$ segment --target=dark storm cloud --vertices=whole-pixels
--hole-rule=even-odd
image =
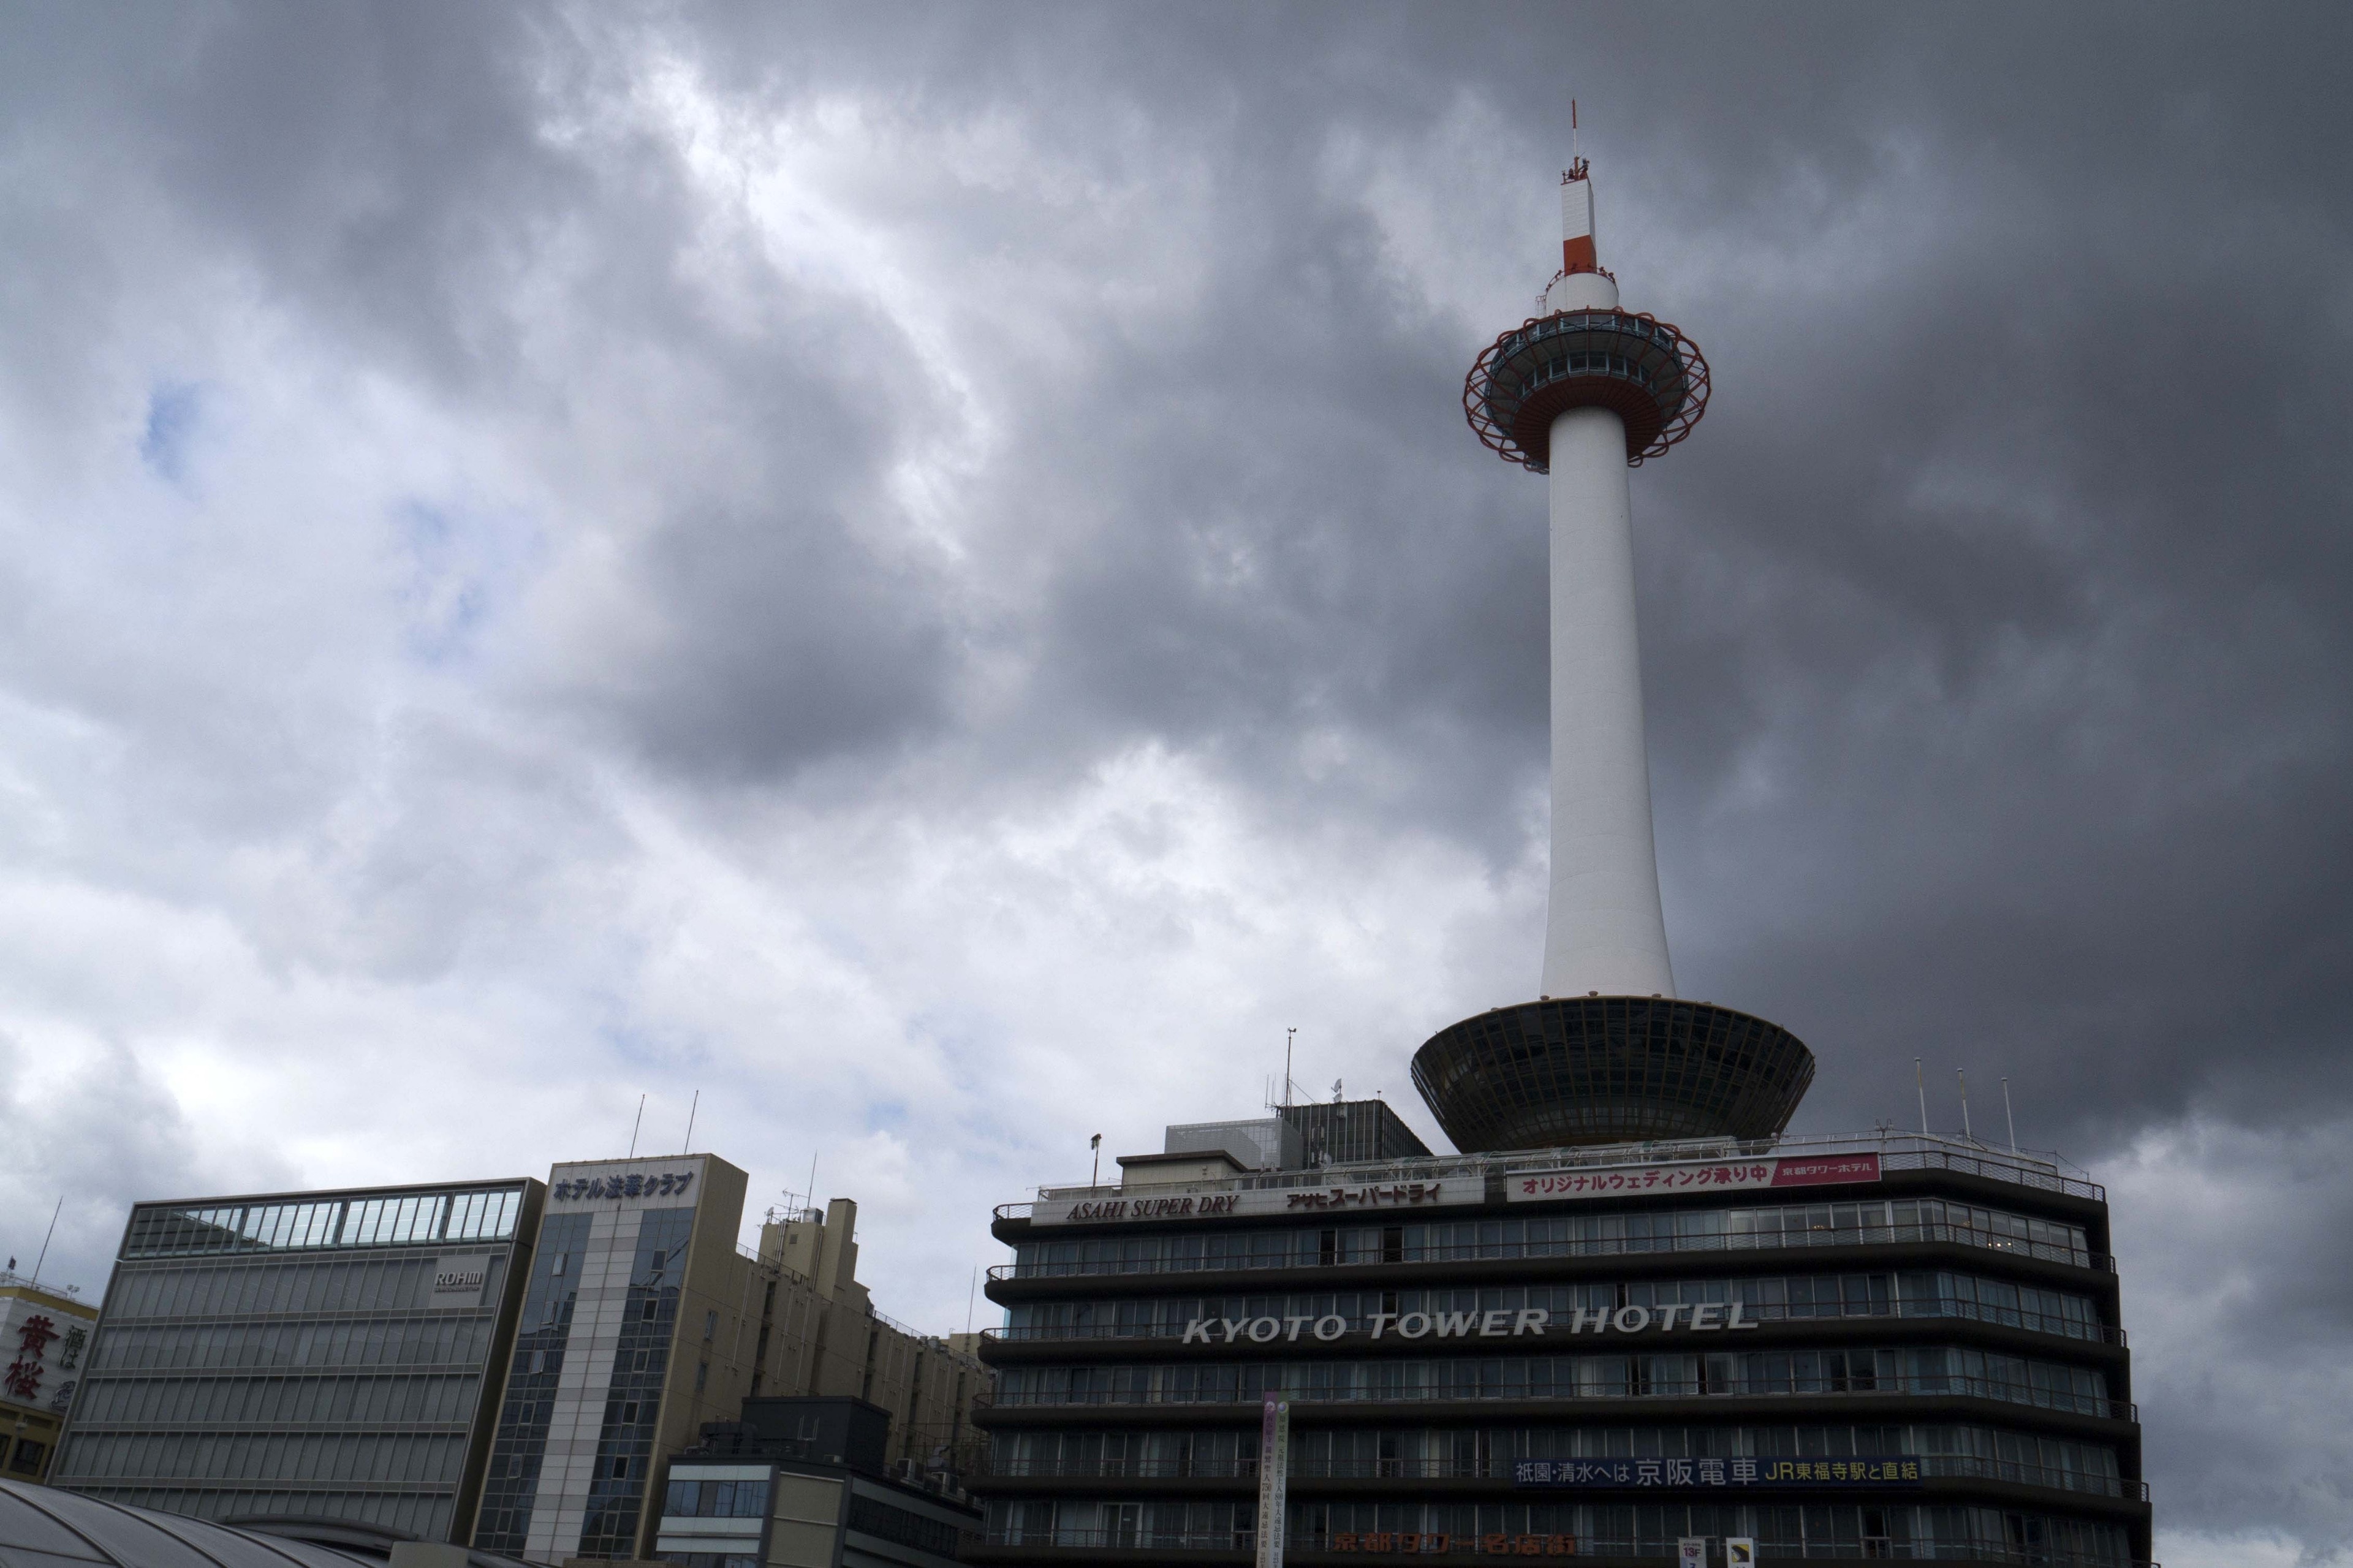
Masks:
[[[253,7],[171,12],[154,32],[69,45],[111,80],[106,114],[26,86],[19,114],[41,134],[85,132],[82,166],[129,201],[153,201],[225,243],[263,294],[372,356],[386,355],[487,412],[515,393],[533,291],[556,291],[587,371],[672,372],[714,412],[708,439],[737,460],[736,471],[702,486],[682,475],[674,515],[632,547],[661,629],[626,672],[583,658],[586,694],[670,766],[716,776],[768,775],[840,751],[858,752],[936,715],[948,676],[937,584],[881,546],[876,479],[902,442],[923,439],[930,416],[906,344],[856,300],[768,278],[755,285],[762,335],[714,317],[683,273],[692,254],[709,248],[678,153],[617,122],[610,96],[621,88],[609,26],[541,9]],[[197,402],[191,389],[169,382],[157,388],[141,451],[171,478]]]
[[[1582,100],[1602,204],[1602,244],[1628,300],[1691,329],[1715,366],[1715,404],[1694,440],[1635,478],[1654,784],[1670,921],[1685,990],[1787,1022],[1822,1057],[1809,1125],[1906,1119],[1910,1058],[1926,1058],[1952,1126],[1951,1069],[1970,1068],[1982,1132],[2010,1077],[2025,1141],[2118,1158],[2181,1119],[2213,1128],[2247,1205],[2281,1145],[2347,1122],[2353,593],[2346,421],[2353,310],[2348,25],[2341,9],[1467,7],[328,9],[222,6],[101,28],[62,8],[16,17],[5,112],[15,143],[6,378],[33,425],[88,395],[79,348],[136,279],[93,232],[200,231],[273,311],[438,387],[454,408],[662,480],[612,549],[645,630],[610,648],[573,645],[531,679],[691,793],[788,792],[827,763],[875,771],[935,745],[975,791],[1036,795],[1145,742],[1205,758],[1274,823],[1336,819],[1468,844],[1499,876],[1518,860],[1545,752],[1543,484],[1479,450],[1456,405],[1461,370],[1545,280],[1569,91]],[[844,101],[933,151],[1002,133],[1015,174],[974,176],[947,156],[866,210],[935,273],[970,351],[986,442],[904,318],[849,283],[770,266],[681,147],[632,108],[653,56],[683,61],[726,115],[765,123]],[[2253,1299],[2298,1300],[2300,1342],[2325,1355],[2352,1327],[2320,1245],[2346,1203],[2295,1148],[2271,1173],[2310,1198],[2302,1218],[2267,1222],[2239,1260]],[[2325,1488],[2189,1492],[2201,1526],[2334,1529]],[[2250,1340],[2215,1343],[2224,1396],[2151,1434],[2163,1480],[2221,1408],[2277,1395]],[[164,363],[141,416],[157,471],[180,474],[213,404]],[[1535,977],[1536,932],[1521,954],[1489,954],[1383,1049]],[[964,442],[987,451],[939,483],[957,547],[934,549],[895,474]],[[584,413],[570,374],[638,386],[649,447]],[[1138,189],[1149,245],[1090,251],[1103,211]],[[1399,234],[1374,175],[1410,188],[1429,233]],[[2249,1443],[2327,1440],[2302,1405]],[[734,279],[733,315],[712,305],[711,268]],[[2171,1279],[2199,1264],[2150,1243]]]
[[[771,778],[800,763],[868,752],[940,715],[948,654],[938,616],[923,609],[923,585],[860,551],[835,521],[804,517],[765,515],[685,521],[661,536],[650,563],[663,595],[693,610],[695,621],[676,630],[678,651],[649,665],[659,685],[635,697],[631,709],[644,742],[670,764],[729,778]]]

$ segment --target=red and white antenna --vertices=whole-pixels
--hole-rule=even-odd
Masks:
[[[1562,175],[1563,274],[1592,273],[1599,270],[1593,230],[1593,203],[1587,164],[1577,153],[1578,114],[1577,101],[1572,98],[1572,153],[1570,164]]]

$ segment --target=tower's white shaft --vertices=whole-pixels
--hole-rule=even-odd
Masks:
[[[1551,855],[1549,911],[1542,989],[1546,995],[1674,994],[1659,891],[1647,764],[1635,609],[1628,463],[1621,418],[1607,409],[1583,407],[1560,414],[1550,431]]]

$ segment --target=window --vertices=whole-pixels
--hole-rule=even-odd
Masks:
[[[704,1329],[702,1338],[706,1343],[714,1340],[718,1321],[718,1313],[714,1310],[706,1311]]]
[[[703,1392],[706,1386],[710,1363],[706,1362],[698,1363],[694,1382],[694,1389],[697,1394]]]
[[[658,1299],[649,1298],[644,1301],[641,1315],[642,1319],[647,1321],[654,1321],[658,1316],[659,1304]]]
[[[765,1512],[769,1486],[765,1479],[712,1480],[673,1479],[670,1482],[664,1511],[666,1515],[691,1517],[760,1517]]]
[[[10,1468],[26,1474],[37,1473],[45,1450],[44,1444],[28,1438],[20,1438],[16,1443]]]

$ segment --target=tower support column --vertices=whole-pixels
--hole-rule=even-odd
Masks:
[[[1583,405],[1561,412],[1550,426],[1551,852],[1549,913],[1541,988],[1546,995],[1674,995],[1656,868],[1636,624],[1626,431],[1620,415],[1607,408]]]

